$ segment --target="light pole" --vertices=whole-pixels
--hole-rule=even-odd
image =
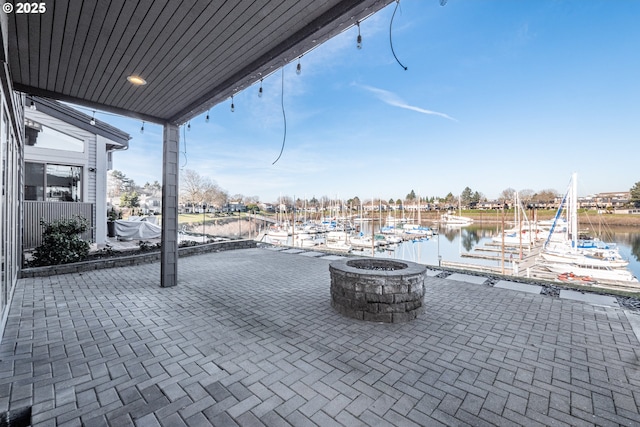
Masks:
[[[437,253],[438,259],[438,267],[441,267],[441,259],[440,250],[440,246],[439,242],[441,233],[440,232],[439,225],[438,223],[437,240],[437,247],[438,255]]]
[[[202,205],[203,215],[203,243],[206,243],[205,230],[206,211],[206,204],[204,204]]]

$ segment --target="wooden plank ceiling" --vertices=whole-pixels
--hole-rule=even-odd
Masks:
[[[121,0],[58,0],[46,2],[47,12],[38,14],[9,14],[9,63],[15,89],[29,94],[47,97],[155,122],[182,124],[250,85],[388,4],[394,0],[245,0],[223,1],[201,0],[157,0],[151,1]],[[139,75],[148,82],[143,86],[135,86],[126,80],[129,75]]]

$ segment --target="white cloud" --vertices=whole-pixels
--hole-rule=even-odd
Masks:
[[[420,107],[410,105],[407,103],[394,93],[381,89],[364,85],[356,85],[374,94],[379,99],[389,105],[418,112],[423,114],[439,116],[457,122],[458,120],[444,113],[425,109]]]

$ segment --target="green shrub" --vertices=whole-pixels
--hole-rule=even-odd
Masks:
[[[62,219],[49,222],[43,220],[39,221],[43,228],[43,243],[37,247],[29,264],[31,266],[42,266],[63,264],[77,262],[81,261],[86,258],[89,252],[89,243],[81,238],[81,234],[85,232],[88,228],[88,223],[86,219],[79,216],[68,219]]]
[[[122,212],[121,212],[117,210],[113,207],[111,207],[107,212],[107,220],[109,221],[113,221],[117,220],[122,219]]]

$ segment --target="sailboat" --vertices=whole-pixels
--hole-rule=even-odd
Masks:
[[[276,214],[276,223],[269,228],[267,232],[267,236],[272,239],[281,240],[286,240],[291,234],[289,230],[288,220],[286,218],[286,206],[283,214],[282,209],[282,199],[280,196],[278,210]]]
[[[518,192],[515,192],[514,227],[506,230],[491,239],[494,243],[503,244],[509,246],[526,246],[530,249],[536,242],[548,239],[550,228],[553,224],[552,222],[546,226],[542,225],[538,222],[532,221],[528,218]]]
[[[577,195],[577,174],[573,173],[569,187],[559,207],[548,237],[540,254],[542,265],[550,271],[557,273],[568,273],[581,276],[585,276],[605,282],[615,282],[638,283],[638,279],[626,269],[628,261],[623,258],[615,245],[594,245],[590,242],[586,243],[581,241],[578,234]],[[567,224],[566,233],[554,233],[554,227],[565,210]]]
[[[459,215],[454,215],[451,211],[441,215],[440,223],[449,226],[465,226],[469,225],[473,223],[473,218],[463,217],[461,213],[461,199],[459,195]]]
[[[402,224],[402,233],[406,235],[410,238],[423,238],[434,235],[432,231],[429,227],[422,227],[420,197],[418,194],[417,201],[417,223],[409,222]]]

